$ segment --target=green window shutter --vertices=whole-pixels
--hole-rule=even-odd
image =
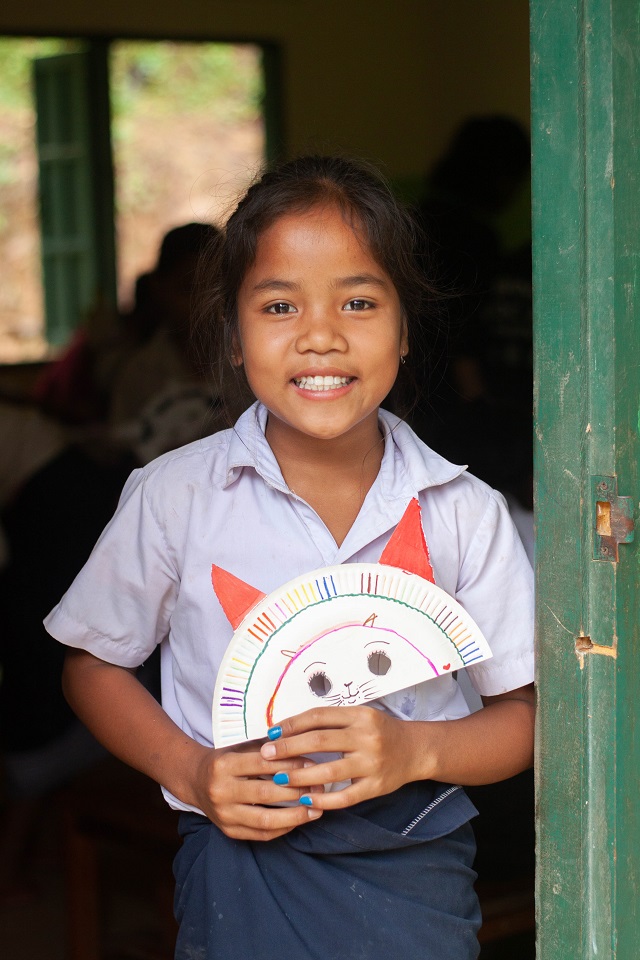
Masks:
[[[113,201],[109,129],[108,97],[106,93],[106,47],[97,48],[33,61],[39,167],[42,261],[47,338],[52,345],[63,345],[101,295],[113,302],[115,282],[113,243]],[[111,214],[105,217],[105,197]],[[96,70],[96,59],[104,67]]]

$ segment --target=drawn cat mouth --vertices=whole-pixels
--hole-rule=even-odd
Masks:
[[[350,695],[342,696],[338,697],[341,704],[352,705],[355,703],[364,703],[373,699],[376,699],[379,694],[376,689],[369,689],[365,690],[361,688],[357,692]]]

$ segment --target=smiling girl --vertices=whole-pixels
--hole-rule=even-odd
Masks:
[[[177,958],[318,958],[465,960],[477,957],[480,916],[474,891],[472,805],[459,785],[488,783],[508,777],[531,765],[533,737],[531,571],[501,496],[424,446],[406,425],[379,407],[395,381],[432,292],[416,266],[414,227],[377,174],[344,158],[308,157],[285,164],[256,182],[232,216],[209,272],[208,318],[213,335],[224,339],[231,364],[243,371],[257,401],[231,429],[165,455],[128,479],[116,514],[72,587],[46,621],[51,634],[70,647],[65,670],[65,694],[80,717],[112,752],[161,783],[169,804],[181,812],[182,847],[176,859]],[[221,750],[211,740],[211,708],[215,679],[232,631],[210,585],[211,563],[233,570],[265,593],[318,566],[376,560],[412,498],[420,500],[437,583],[466,607],[491,644],[493,658],[468,670],[486,708],[470,716],[455,683],[434,714],[427,684],[413,686],[391,708],[323,707],[290,717],[263,740]],[[159,643],[162,649],[163,685],[162,708],[140,686],[134,672]],[[311,763],[307,754],[334,754],[326,763]],[[343,781],[351,782],[342,790],[324,789]]]

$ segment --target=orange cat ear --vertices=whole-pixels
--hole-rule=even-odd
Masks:
[[[246,615],[259,601],[263,599],[266,595],[222,568],[212,564],[211,576],[213,587],[226,615],[235,631]]]
[[[436,583],[422,526],[419,501],[414,497],[410,502],[382,554],[379,563],[387,565],[397,567],[405,571],[417,574],[430,582]]]

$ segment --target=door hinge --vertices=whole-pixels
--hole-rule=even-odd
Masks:
[[[633,497],[617,496],[617,478],[608,476],[594,476],[592,480],[592,489],[595,521],[593,559],[618,562],[618,547],[620,543],[631,543],[634,539],[634,512]]]

